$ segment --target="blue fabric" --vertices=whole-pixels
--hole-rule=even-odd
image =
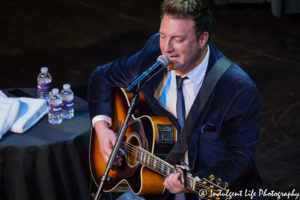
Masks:
[[[135,194],[130,190],[129,190],[117,198],[117,200],[145,200],[145,199],[139,196],[138,196]]]
[[[249,188],[257,189],[262,187],[262,182],[256,166],[255,149],[258,140],[259,124],[261,116],[261,102],[259,92],[252,80],[249,77],[238,65],[232,64],[219,81],[209,98],[202,112],[197,115],[192,117],[198,120],[193,127],[188,127],[191,132],[188,149],[189,164],[192,169],[194,174],[202,178],[206,178],[213,173],[216,177],[228,182],[231,190],[239,190]],[[150,66],[161,53],[159,47],[159,34],[157,33],[148,40],[143,49],[132,56],[128,57],[122,57],[112,62],[97,68],[92,74],[90,80],[88,97],[90,113],[90,117],[101,114],[107,115],[111,116],[111,104],[112,100],[111,93],[113,87],[127,87],[132,79]],[[143,88],[142,92],[153,112],[157,115],[167,116],[180,133],[180,127],[176,117],[164,109],[160,104],[153,96],[154,91],[162,80],[166,70],[164,70],[159,73]],[[207,74],[216,61],[224,55],[212,44],[209,44],[210,52]],[[187,199],[196,198],[196,195],[189,195]]]

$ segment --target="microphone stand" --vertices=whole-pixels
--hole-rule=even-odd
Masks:
[[[106,180],[109,173],[109,172],[113,166],[113,164],[117,155],[123,139],[125,135],[126,131],[128,127],[128,123],[131,116],[133,112],[134,108],[134,107],[138,101],[139,95],[139,87],[135,92],[129,108],[128,111],[126,118],[118,134],[118,137],[116,142],[114,146],[111,154],[107,163],[105,172],[102,177],[95,197],[94,200],[100,200],[101,198],[101,193],[103,189],[103,186]]]

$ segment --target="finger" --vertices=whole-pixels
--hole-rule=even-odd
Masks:
[[[165,180],[166,185],[169,189],[170,188],[174,187],[175,184],[173,183],[177,181],[177,179],[178,179],[176,174],[175,173],[171,173]]]
[[[123,165],[122,164],[122,158],[116,158],[114,164],[114,165],[119,166]]]
[[[104,158],[106,162],[107,162],[111,154],[112,150],[112,146],[110,145],[108,145],[103,149],[104,153],[103,157],[106,157]]]
[[[165,179],[164,184],[164,185],[167,189],[169,186],[170,182],[170,178],[171,174]]]
[[[176,171],[178,172],[182,172],[182,168],[181,167],[183,166],[177,165],[176,166]]]
[[[119,158],[120,157],[125,155],[125,150],[120,148],[118,154]]]
[[[170,184],[169,184],[174,190],[175,192],[175,188],[177,192],[178,190],[178,188],[182,186],[183,186],[181,181],[179,180],[180,176],[180,173],[174,173],[170,180]]]
[[[168,191],[170,188],[169,184],[167,180],[165,180],[163,186],[164,184],[164,186]]]
[[[115,135],[113,134],[110,141],[110,142],[113,147],[117,139]]]
[[[103,157],[106,157],[108,161],[108,159],[112,151],[112,150],[109,146],[108,148],[104,148],[103,151],[103,155],[104,153]]]
[[[178,180],[180,176],[180,172],[176,172],[172,173],[169,177],[170,177],[170,182],[174,182],[178,181]]]
[[[165,188],[166,187],[167,189],[168,184],[166,179],[163,184]]]
[[[103,155],[103,158],[106,163],[108,162],[109,156],[105,155]]]

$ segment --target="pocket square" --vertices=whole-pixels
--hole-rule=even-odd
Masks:
[[[214,124],[210,123],[208,123],[204,124],[201,128],[201,133],[210,132],[216,132],[216,128]]]

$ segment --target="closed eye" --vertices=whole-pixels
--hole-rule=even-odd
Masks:
[[[174,41],[178,43],[182,43],[185,39],[186,38],[180,37],[176,37],[175,36]]]

